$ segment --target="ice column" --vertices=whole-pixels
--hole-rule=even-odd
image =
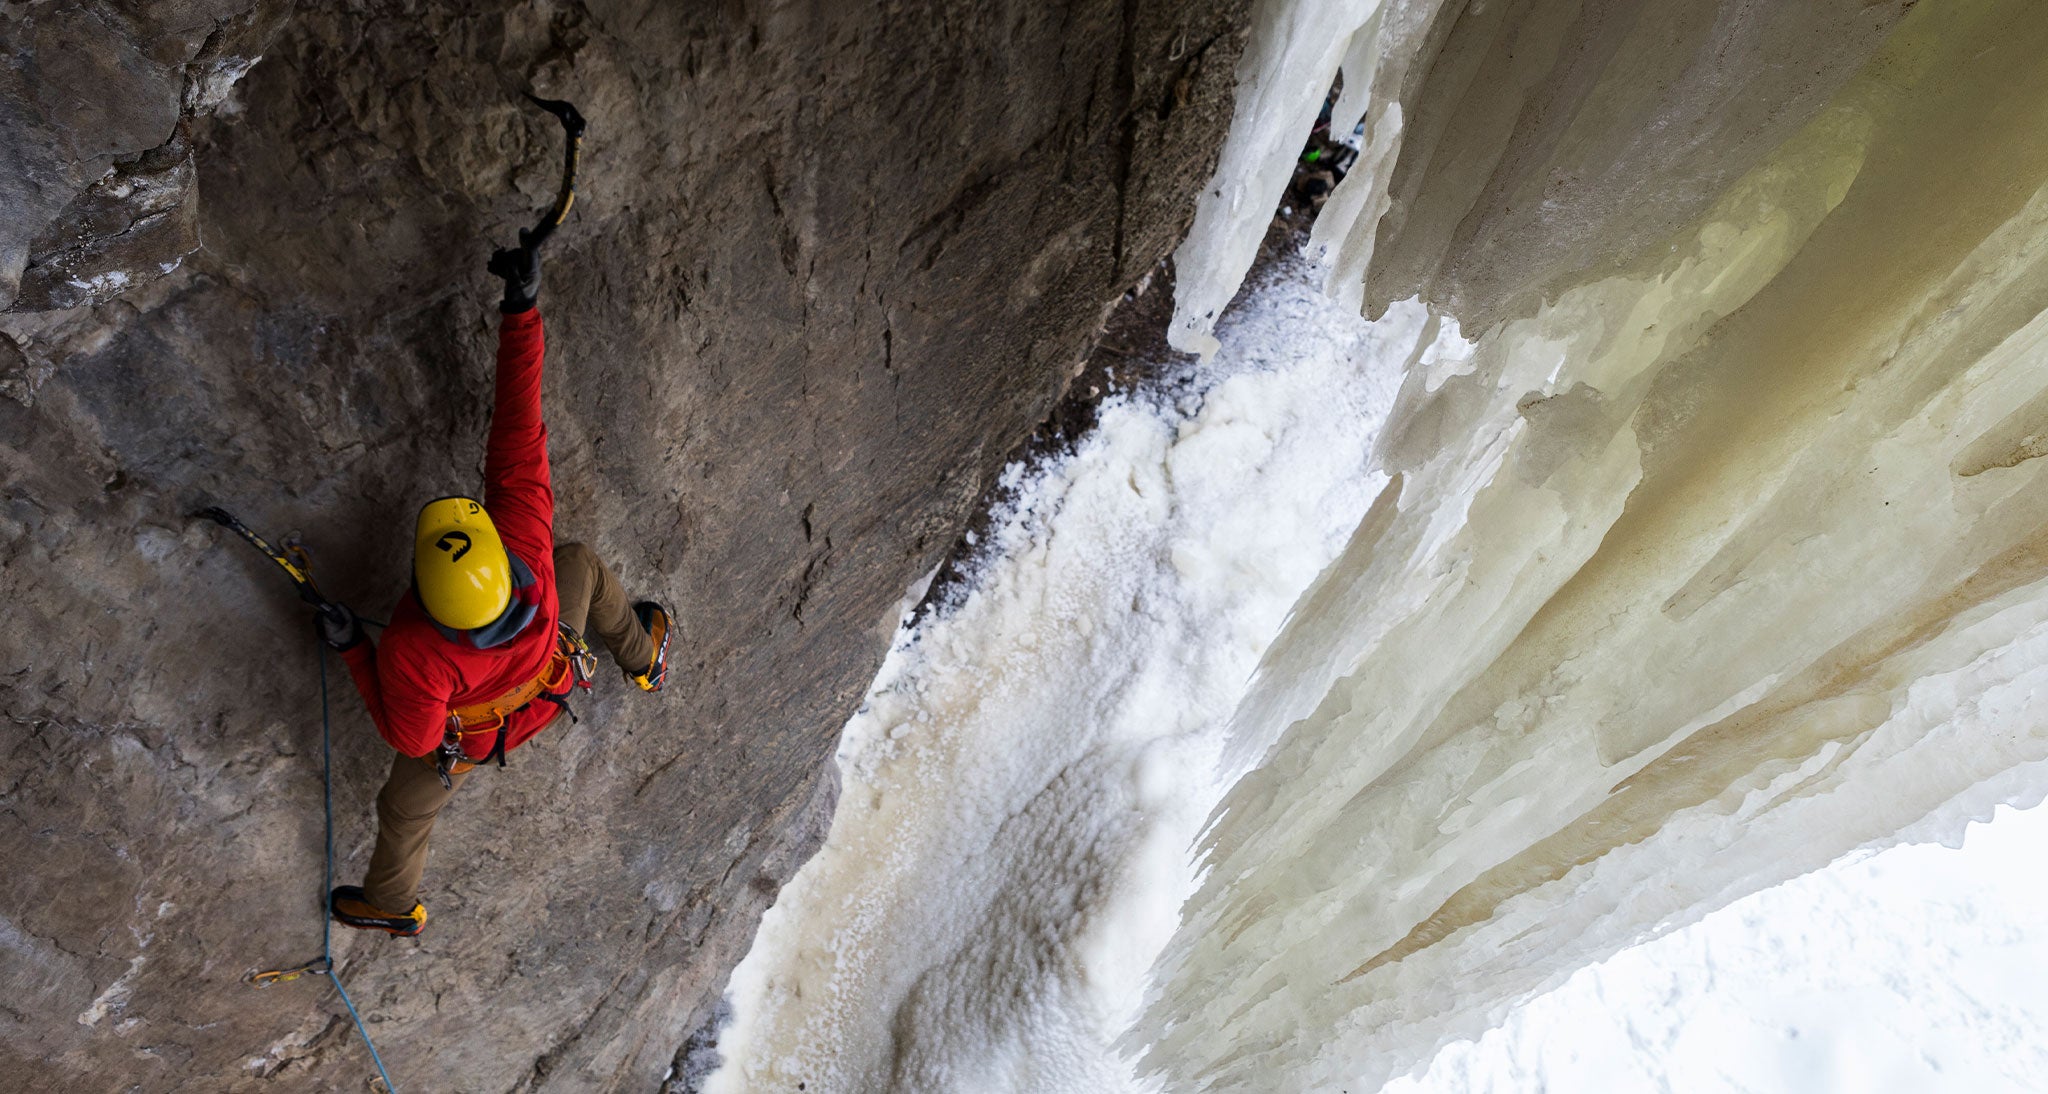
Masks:
[[[1480,333],[1467,354],[1416,362],[1378,451],[1392,481],[1347,548],[1299,602],[1234,720],[1234,755],[1250,767],[1223,803],[1203,844],[1208,873],[1163,961],[1156,994],[1132,1043],[1175,1090],[1368,1090],[1584,963],[1857,848],[1954,830],[2002,799],[2032,804],[2048,784],[2048,22],[2021,2],[1923,2],[1830,105],[1666,243]],[[1252,203],[1266,184],[1249,163],[1255,138],[1289,152],[1304,127],[1245,137],[1182,252],[1181,338],[1196,340],[1251,238],[1242,213],[1219,194]],[[1310,36],[1293,47],[1257,43],[1237,124],[1299,117],[1282,79],[1254,64],[1325,66],[1356,45],[1321,4],[1262,5],[1259,33]],[[1369,103],[1366,166],[1344,183],[1319,235],[1341,288],[1368,264],[1387,164],[1400,154],[1393,106]],[[1399,4],[1350,25],[1413,51]]]
[[[1212,184],[1198,199],[1194,225],[1176,254],[1175,318],[1168,337],[1175,348],[1208,356],[1218,347],[1212,333],[1218,316],[1242,283],[1292,172],[1295,160],[1341,67],[1348,86],[1359,89],[1338,105],[1345,115],[1333,115],[1332,131],[1347,132],[1359,120],[1387,43],[1381,33],[1383,4],[1395,8],[1399,26],[1418,25],[1442,0],[1259,0],[1253,11],[1251,35],[1241,62],[1233,119]],[[1381,119],[1377,149],[1392,141],[1398,132],[1398,111],[1390,125]],[[1340,190],[1331,201],[1362,207],[1366,199]]]

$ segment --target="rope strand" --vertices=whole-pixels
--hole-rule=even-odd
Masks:
[[[321,632],[321,615],[340,607],[326,599],[312,582],[310,556],[295,535],[284,540],[282,549],[272,546],[224,510],[214,507],[194,515],[221,523],[286,569],[300,590],[300,595],[319,610],[312,619],[320,688],[322,733],[325,860],[320,898],[322,909],[322,957],[299,966],[255,972],[244,979],[257,988],[294,980],[307,975],[325,976],[333,983],[376,1067],[385,1094],[396,1094],[396,1089],[365,1026],[334,965],[332,949],[332,913],[329,907],[334,863],[332,782],[331,711],[327,666],[327,648]],[[384,628],[384,622],[357,618],[360,623]]]
[[[398,1093],[359,1014],[347,992],[334,965],[332,951],[332,916],[326,909],[332,889],[334,854],[332,791],[331,723],[326,644],[319,639],[318,620],[314,621],[319,672],[322,719],[323,780],[323,801],[325,817],[325,863],[321,896],[323,933],[323,968],[312,971],[325,976],[333,983],[376,1067],[387,1094]]]

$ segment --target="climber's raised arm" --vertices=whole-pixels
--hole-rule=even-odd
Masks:
[[[521,232],[522,247],[496,252],[488,268],[506,281],[497,359],[493,413],[486,452],[484,504],[508,540],[529,540],[540,554],[540,542],[552,543],[554,504],[541,399],[545,343],[542,320],[536,305],[540,276],[539,257]]]

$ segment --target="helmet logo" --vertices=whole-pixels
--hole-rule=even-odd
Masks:
[[[459,531],[451,531],[443,535],[436,541],[435,546],[444,551],[450,552],[451,561],[458,561],[471,549],[472,543],[469,535]],[[455,545],[458,540],[460,545]]]

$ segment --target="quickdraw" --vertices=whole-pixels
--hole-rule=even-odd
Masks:
[[[259,988],[267,987],[273,984],[291,982],[307,975],[330,975],[333,967],[331,959],[324,956],[298,966],[283,969],[252,972],[244,978],[245,982]]]
[[[598,664],[597,657],[581,634],[565,624],[559,624],[574,675],[576,686],[587,689],[591,687]]]

